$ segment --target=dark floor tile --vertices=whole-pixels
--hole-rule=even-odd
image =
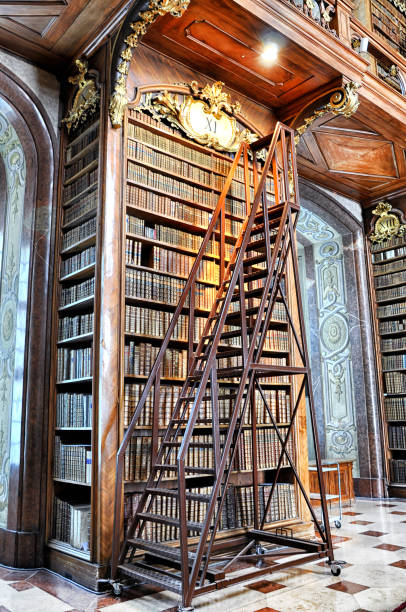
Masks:
[[[23,581],[16,581],[18,582],[13,582],[8,585],[17,591],[21,591],[33,588],[33,587],[29,582]]]
[[[8,581],[17,581],[30,580],[37,572],[38,574],[38,570],[9,570],[7,574],[3,576],[2,577],[3,580]]]
[[[284,588],[285,588],[285,585],[280,584],[266,580],[262,580],[255,583],[249,585],[248,584],[246,588],[259,591],[263,593],[267,593]]]
[[[341,514],[348,516],[354,516],[361,515],[362,513],[350,511],[346,511],[348,512],[344,512]]]
[[[381,503],[377,504],[377,506],[389,508],[397,506],[395,505],[397,504],[384,503]]]
[[[343,580],[336,583],[328,586],[327,588],[345,593],[351,594],[355,594],[364,590],[368,589],[369,587],[356,583],[348,581]]]
[[[93,609],[97,609],[97,605],[98,596],[87,591],[78,586],[66,581],[63,578],[40,569],[34,576],[29,579],[30,584],[43,590],[74,607],[81,610]]]
[[[392,551],[393,552],[401,549],[405,547],[403,547],[391,544],[387,544],[383,543],[383,544],[375,546],[374,548],[380,549],[388,551]]]
[[[401,560],[394,562],[390,564],[389,565],[400,568],[405,569],[406,569],[406,560]]]
[[[374,537],[380,537],[389,533],[387,532],[382,532],[370,530],[364,532],[360,532],[359,536],[360,535],[364,535]]]
[[[390,514],[401,515],[406,515],[406,512],[400,511],[391,511]]]
[[[160,611],[163,612],[178,612],[178,606],[174,607],[173,607]]]
[[[254,611],[257,612],[279,612],[279,611],[272,608],[267,607]]]
[[[352,539],[351,537],[347,537],[343,536],[332,535],[332,540],[334,544],[347,541]]]
[[[363,609],[358,609],[356,610],[352,611],[354,612],[370,612],[369,610]]]
[[[364,525],[373,524],[373,522],[369,521],[357,520],[349,522],[352,524]]]

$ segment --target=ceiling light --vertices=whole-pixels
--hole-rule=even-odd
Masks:
[[[270,43],[266,45],[265,46],[260,57],[265,62],[270,63],[276,60],[278,53],[278,46],[274,43]]]

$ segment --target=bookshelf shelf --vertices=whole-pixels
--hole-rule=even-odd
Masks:
[[[64,186],[66,186],[70,184],[79,178],[83,175],[98,167],[98,159],[95,159],[73,175],[68,179],[64,182]]]
[[[60,312],[65,312],[67,311],[80,309],[93,305],[94,297],[93,295],[62,306],[57,310]]]
[[[75,557],[88,561],[90,561],[90,552],[81,551],[69,545],[64,542],[58,540],[52,539],[48,541],[48,547]]]
[[[96,234],[94,233],[71,245],[61,250],[59,254],[64,255],[71,254],[82,250],[89,246],[95,245],[96,241]]]
[[[82,486],[89,487],[93,486],[89,483],[78,481],[73,480],[65,479],[55,477],[52,479],[56,482],[58,482],[66,484],[73,485],[78,486],[76,485]]]
[[[89,427],[55,427],[55,431],[75,431],[91,432],[93,428]]]
[[[71,221],[63,224],[61,229],[63,230],[67,230],[76,227],[80,225],[86,221],[96,216],[97,212],[96,208],[92,208],[92,209],[88,211],[77,217]],[[94,195],[97,195],[96,191]]]
[[[377,332],[379,339],[380,362],[379,367],[381,373],[382,411],[384,424],[386,455],[387,477],[390,488],[396,486],[399,495],[399,487],[403,487],[406,495],[406,343],[403,339],[406,333],[406,240],[395,237],[379,245],[371,245],[372,275],[377,307]]]
[[[98,139],[96,139],[91,142],[74,156],[67,160],[65,164],[67,168],[75,162],[84,157],[90,151],[98,146]]]
[[[78,270],[69,274],[60,277],[60,282],[66,282],[74,280],[81,278],[86,278],[93,275],[94,274],[95,268],[95,264],[93,263]]]
[[[85,342],[93,340],[93,332],[89,333],[58,340],[58,345],[75,344],[85,341]]]
[[[64,200],[63,207],[65,209],[69,207],[75,203],[80,201],[83,197],[84,196],[93,190],[97,190],[98,185],[97,181],[88,186],[80,192],[73,197],[65,201]]]
[[[93,378],[91,377],[84,377],[80,378],[64,380],[57,380],[56,383],[58,385],[63,385],[68,384],[66,385],[81,383],[87,383],[92,382]]]

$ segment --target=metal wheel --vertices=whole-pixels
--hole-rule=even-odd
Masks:
[[[113,592],[114,596],[118,597],[122,595],[123,591],[123,587],[122,584],[118,583],[113,583],[112,588],[113,586]]]
[[[341,569],[340,565],[331,565],[331,572],[333,576],[339,576],[341,573]]]
[[[341,528],[342,525],[340,521],[338,520],[336,520],[335,523],[336,528],[339,528],[337,529]]]

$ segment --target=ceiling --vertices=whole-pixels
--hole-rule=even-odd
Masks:
[[[105,25],[110,23],[119,12],[129,4],[129,0],[29,0],[9,2],[5,0],[0,0],[0,46],[12,51],[45,67],[53,69],[66,65],[66,60],[77,56],[88,40],[92,39]]]

